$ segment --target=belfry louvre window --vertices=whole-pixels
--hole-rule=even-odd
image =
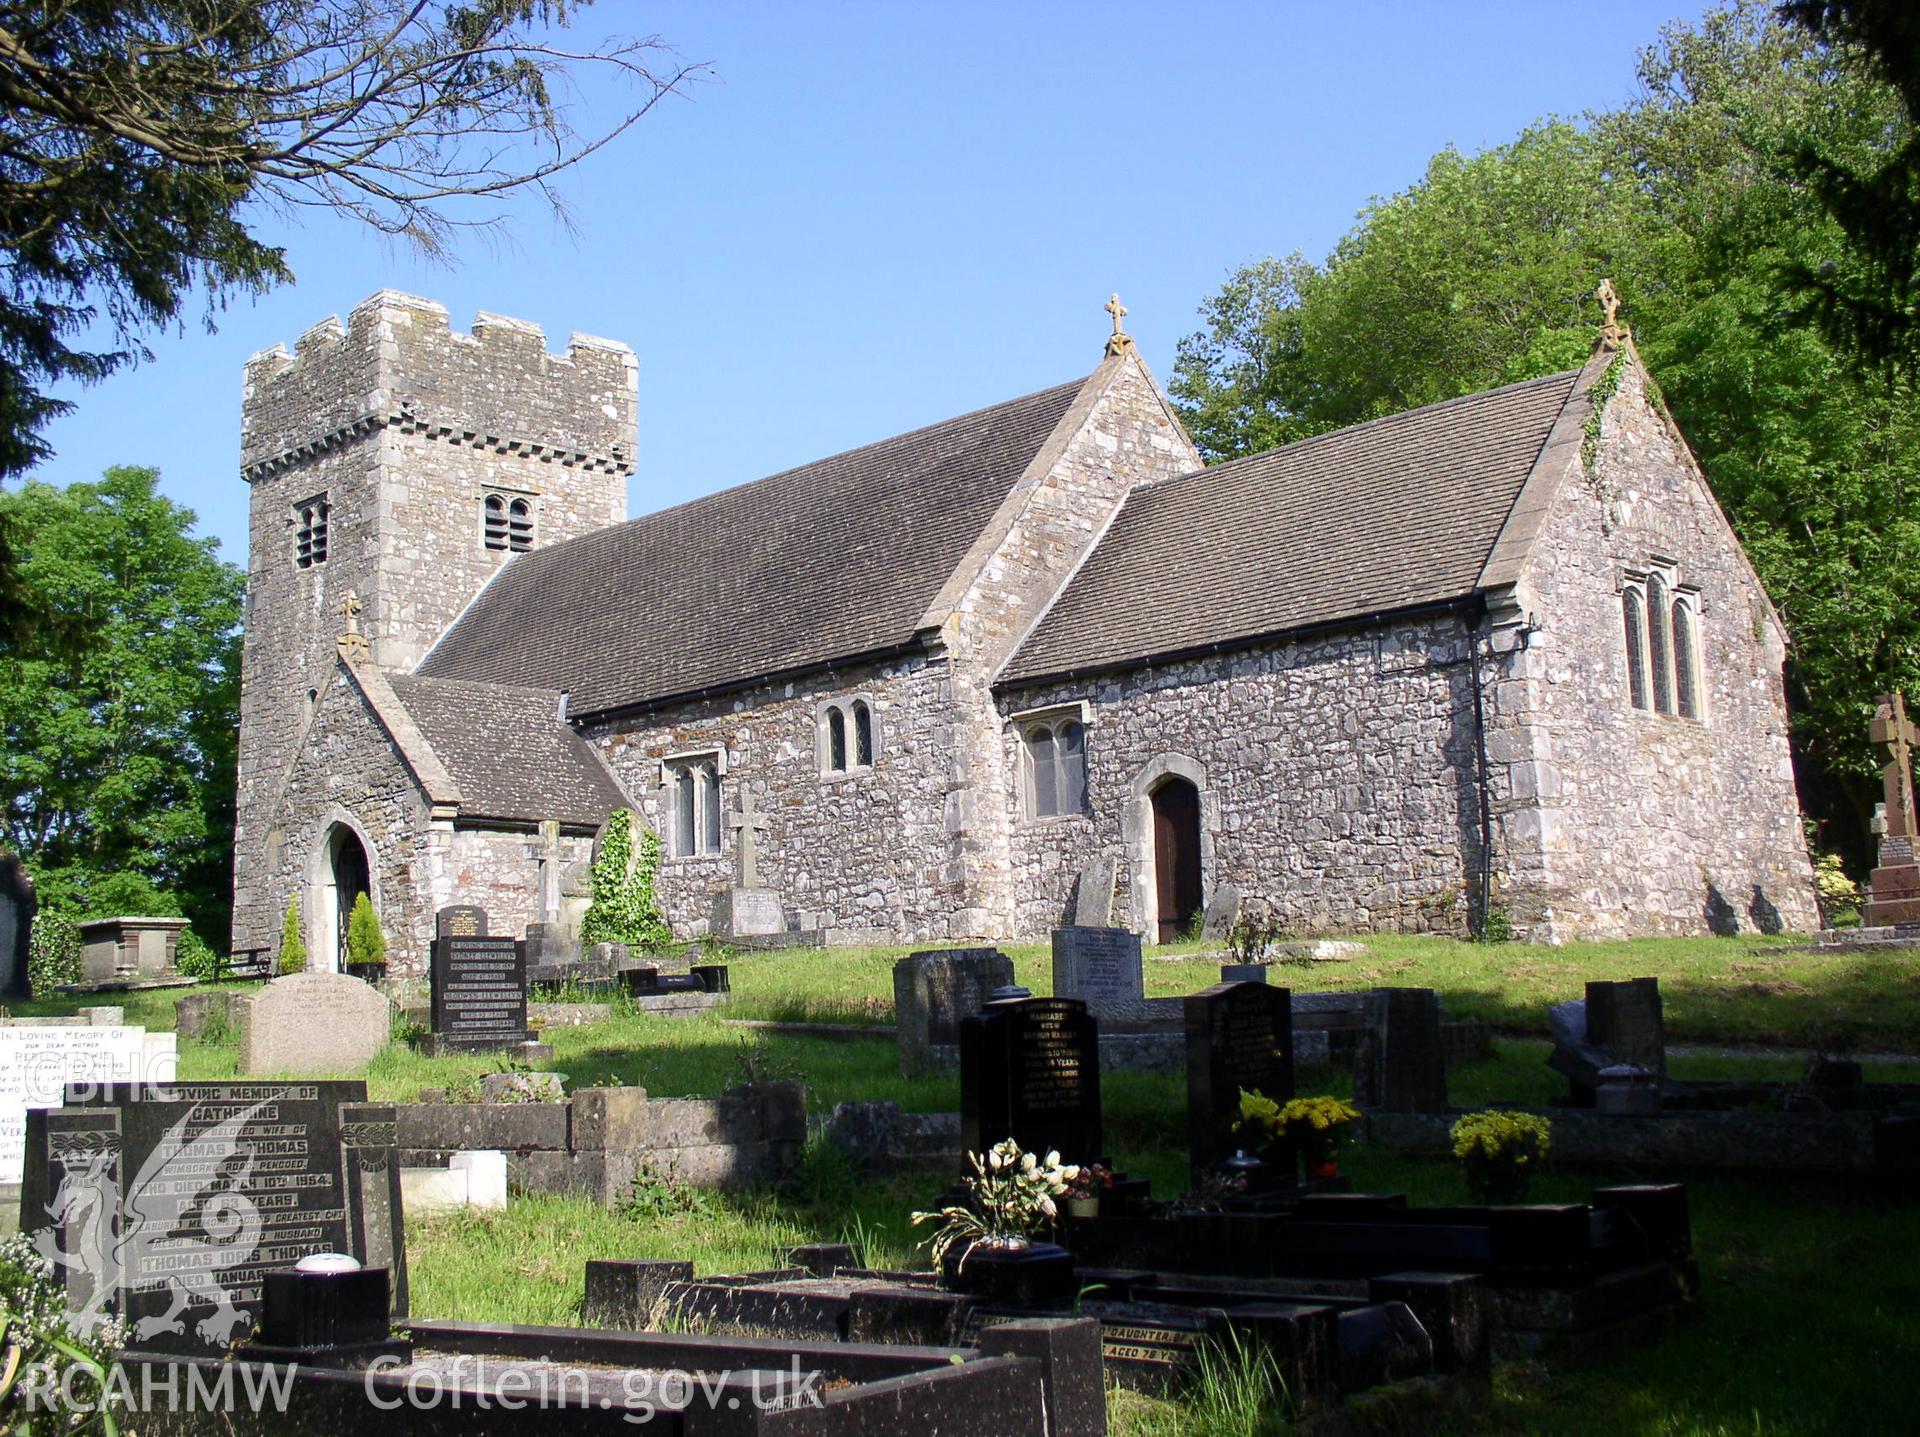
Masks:
[[[324,493],[297,506],[294,513],[295,529],[295,561],[298,568],[305,569],[324,564],[328,554],[328,537],[330,506]]]
[[[533,520],[531,504],[527,499],[517,498],[510,501],[500,494],[488,494],[483,501],[483,542],[486,549],[500,551],[527,552],[533,545]]]
[[[1654,572],[1629,578],[1622,588],[1621,597],[1630,704],[1635,710],[1699,720],[1703,715],[1698,592],[1675,587],[1667,576]]]
[[[1022,732],[1027,755],[1029,815],[1038,818],[1085,814],[1086,810],[1085,732],[1083,725],[1071,719],[1031,724]]]
[[[864,699],[855,699],[849,702],[837,702],[826,705],[821,712],[821,763],[823,772],[832,774],[870,767],[874,764],[876,746],[874,718],[870,704]]]
[[[672,815],[672,854],[677,857],[717,855],[721,850],[721,779],[717,755],[699,755],[669,761],[666,766],[668,797]]]

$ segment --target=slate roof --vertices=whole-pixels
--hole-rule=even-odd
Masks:
[[[387,680],[461,793],[460,818],[536,822],[552,819],[569,826],[597,827],[613,809],[628,803],[613,778],[590,746],[561,717],[561,692],[547,689],[392,675]]]
[[[537,685],[568,692],[576,719],[902,646],[1086,382],[1078,380],[695,500],[511,560],[495,577],[419,666],[422,676]]]
[[[1579,375],[1575,370],[1383,418],[1133,490],[1096,547],[1006,665],[998,682],[1013,684],[1103,669],[1464,597],[1474,592],[1483,565]]]

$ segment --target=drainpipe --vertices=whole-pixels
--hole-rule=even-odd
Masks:
[[[1490,910],[1493,860],[1490,788],[1480,650],[1478,640],[1480,619],[1487,614],[1483,599],[1477,607],[1468,611],[1465,620],[1469,648],[1470,680],[1472,684],[1480,829],[1480,855],[1476,911],[1470,921],[1470,930],[1475,938],[1484,939]]]

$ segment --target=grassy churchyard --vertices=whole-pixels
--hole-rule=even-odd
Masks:
[[[1913,1430],[1908,1375],[1920,1361],[1920,1252],[1912,1209],[1845,1182],[1709,1177],[1690,1180],[1695,1243],[1703,1279],[1697,1314],[1658,1346],[1602,1371],[1566,1372],[1527,1362],[1498,1365],[1492,1431],[1639,1434],[1865,1433]],[[1795,1078],[1803,1060],[1778,1048],[1820,1047],[1866,1055],[1868,1079],[1912,1079],[1920,1052],[1920,963],[1899,955],[1818,956],[1766,939],[1656,940],[1547,949],[1382,936],[1353,957],[1280,965],[1273,981],[1304,989],[1405,985],[1434,986],[1453,1015],[1481,1017],[1499,1030],[1493,1058],[1452,1072],[1454,1101],[1546,1100],[1563,1082],[1544,1066],[1547,1004],[1580,994],[1584,979],[1660,975],[1675,1077]],[[505,1215],[415,1222],[408,1228],[414,1311],[421,1316],[552,1324],[579,1322],[584,1261],[597,1257],[691,1258],[701,1274],[771,1266],[779,1249],[808,1240],[853,1240],[874,1264],[924,1263],[906,1216],[943,1186],[933,1174],[862,1175],[817,1144],[784,1190],[725,1195],[649,1182],[612,1212],[579,1199],[519,1197]],[[740,1019],[878,1026],[891,1021],[891,966],[904,949],[731,956],[734,1001],[724,1017],[664,1020],[618,1011],[610,1022],[547,1032],[569,1086],[639,1084],[657,1096],[708,1096],[750,1076],[802,1077],[815,1112],[843,1100],[891,1098],[912,1111],[956,1109],[957,1078],[902,1079],[886,1034],[805,1034],[741,1026]],[[1122,1167],[1171,1196],[1185,1179],[1184,1083],[1177,1074],[1111,1073],[1104,1080],[1108,1141]],[[1180,1404],[1115,1393],[1112,1430],[1135,1437],[1275,1432],[1272,1414],[1217,1389]],[[1464,1201],[1464,1184],[1452,1166],[1348,1149],[1341,1160],[1359,1188],[1405,1190],[1415,1202]],[[365,1074],[374,1099],[404,1101],[492,1070],[484,1058],[429,1060],[397,1042]],[[1217,977],[1218,954],[1193,946],[1150,953],[1146,981],[1154,995],[1190,993]],[[181,1044],[182,1078],[233,1077],[236,1053],[229,1035]],[[1535,1192],[1539,1200],[1583,1200],[1590,1186],[1634,1173],[1548,1170]],[[171,1029],[176,991],[126,994],[127,1021]],[[1044,995],[1051,976],[1044,949],[1012,948],[1022,982]],[[61,1012],[70,1002],[24,1004],[22,1012]],[[1344,1075],[1318,1090],[1345,1092]]]

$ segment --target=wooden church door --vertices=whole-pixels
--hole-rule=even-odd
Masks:
[[[1174,942],[1184,937],[1201,908],[1203,887],[1200,846],[1200,805],[1198,789],[1188,780],[1172,777],[1151,794],[1154,819],[1154,852],[1159,942]]]

